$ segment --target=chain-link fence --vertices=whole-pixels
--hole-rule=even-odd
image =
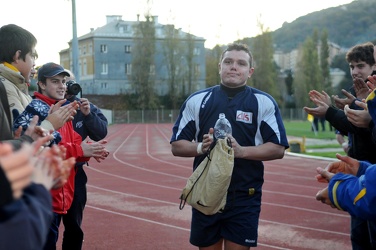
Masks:
[[[302,108],[298,109],[291,109],[285,108],[287,109],[281,109],[281,114],[283,118],[283,120],[297,120],[295,121],[303,120],[307,120],[307,114]]]
[[[158,109],[158,110],[105,110],[101,109],[111,125],[111,123],[117,124],[128,123],[174,123],[179,113],[179,110]],[[281,109],[281,113],[284,120],[307,120],[307,115],[305,111],[301,109]]]
[[[156,110],[105,110],[101,109],[107,118],[110,123],[120,124],[127,123],[174,123],[177,118],[179,110],[166,110],[164,109]]]

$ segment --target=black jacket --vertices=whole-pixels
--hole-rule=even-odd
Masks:
[[[353,125],[347,118],[343,110],[338,109],[330,105],[325,115],[325,119],[334,127],[342,133],[347,134],[352,137],[351,140],[352,142],[348,152],[348,156],[360,160],[367,161],[371,163],[376,163],[376,144],[372,138],[372,129],[366,128],[360,128]]]

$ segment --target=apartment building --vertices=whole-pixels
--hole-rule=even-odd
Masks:
[[[82,36],[78,37],[78,61],[80,85],[84,94],[93,95],[115,95],[133,93],[132,80],[133,57],[135,45],[135,26],[140,20],[138,16],[136,21],[127,21],[122,19],[122,16],[117,15],[107,16],[107,22],[104,26],[94,29]],[[205,87],[205,39],[191,34],[191,41],[186,41],[187,33],[179,29],[174,28],[182,48],[186,48],[179,60],[179,70],[183,72],[180,77],[176,78],[176,84],[180,92],[188,89],[194,91]],[[159,24],[157,16],[152,16],[155,29],[155,47],[154,62],[150,68],[150,73],[154,82],[154,91],[159,95],[166,95],[169,90],[169,85],[168,81],[169,77],[168,62],[165,51],[166,29],[175,26]],[[69,48],[60,51],[60,63],[64,68],[72,69],[72,41],[69,41]],[[191,70],[189,70],[188,63],[184,54],[188,52],[189,42],[194,46],[190,64]]]

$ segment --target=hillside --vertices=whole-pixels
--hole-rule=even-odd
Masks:
[[[328,30],[329,40],[343,47],[348,48],[356,44],[375,40],[376,36],[376,15],[374,14],[375,0],[356,0],[351,3],[311,13],[305,16],[302,16],[290,23],[284,23],[282,27],[272,32],[273,38],[277,49],[285,51],[289,51],[295,48],[305,40],[307,36],[311,36],[314,29],[321,30],[326,29]]]

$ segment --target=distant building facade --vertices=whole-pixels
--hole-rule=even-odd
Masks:
[[[290,51],[291,52],[275,51],[273,57],[276,63],[280,68],[283,71],[290,70],[294,72],[296,68],[296,65],[298,62],[299,49],[297,48]],[[330,65],[334,57],[344,52],[346,50],[334,43],[330,42],[328,43],[329,51],[329,56],[328,61],[329,59],[329,66]],[[320,52],[320,46],[318,46],[318,54],[320,55],[319,50]]]
[[[134,28],[138,21],[140,22],[138,17],[136,21],[126,21],[122,20],[122,16],[114,15],[116,16],[107,16],[107,24],[94,30],[78,38],[78,63],[80,84],[82,88],[83,94],[98,95],[116,95],[133,93],[132,82],[132,54],[135,47],[135,32]],[[165,29],[172,26],[159,24],[157,16],[153,16],[153,20],[155,29],[155,43],[154,65],[151,65],[150,72],[153,76],[154,86],[154,91],[159,95],[165,95],[169,92],[167,61],[163,52],[164,41],[166,37]],[[205,55],[204,38],[198,37],[192,35],[193,50],[191,66],[194,69],[190,71],[193,76],[189,77],[191,92],[205,87],[206,70]],[[60,51],[60,64],[67,69],[72,69],[72,41],[70,41],[69,48]],[[187,33],[176,29],[182,48],[188,48]],[[188,77],[177,78],[177,86],[183,86],[178,89],[180,90],[189,88],[181,85],[188,85]],[[187,62],[182,59],[183,65],[179,68],[187,68]]]
[[[287,75],[283,72],[288,71],[295,72],[299,57],[299,50],[300,49],[296,48],[287,53],[282,51],[275,51],[273,58],[276,63],[280,68],[280,73],[281,77],[285,77]],[[328,60],[330,65],[334,57],[346,51],[346,49],[342,48],[338,45],[332,42],[328,42],[329,52],[329,56]],[[338,86],[339,82],[345,77],[345,72],[339,69],[330,69],[330,73],[332,85],[334,87]],[[320,52],[321,47],[322,46],[318,46],[318,54],[320,55],[319,50]]]

